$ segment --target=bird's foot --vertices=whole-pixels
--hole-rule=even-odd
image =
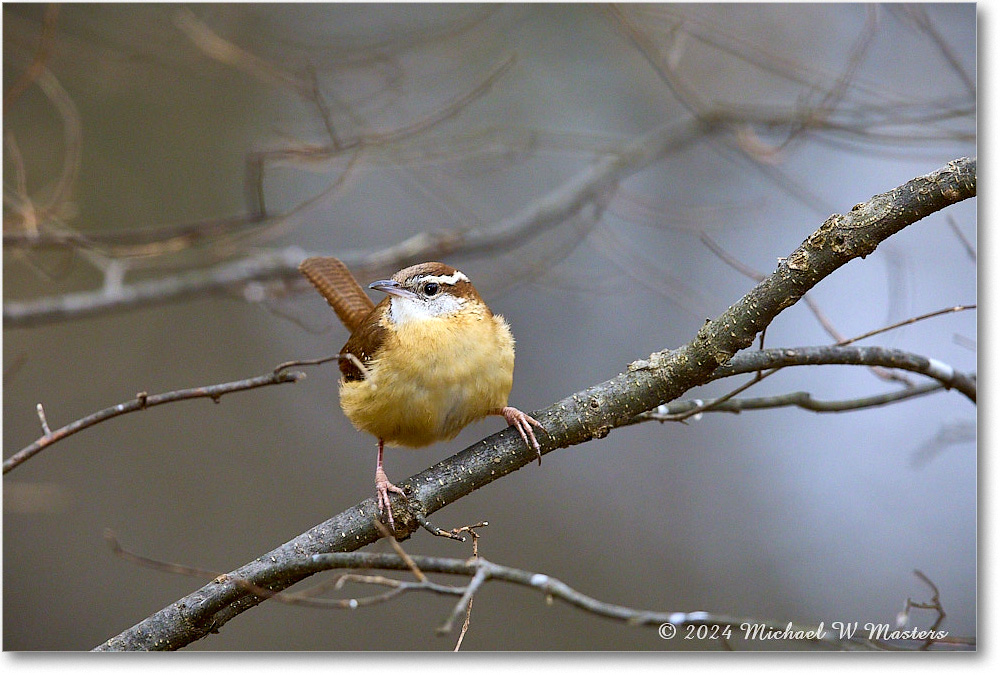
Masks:
[[[513,407],[507,406],[498,411],[498,414],[502,415],[509,425],[516,428],[527,446],[534,448],[537,454],[540,466],[542,457],[540,446],[535,436],[532,426],[536,427],[545,433],[544,427],[535,419],[523,412]]]
[[[405,501],[406,497],[404,490],[393,484],[389,481],[385,473],[379,465],[376,471],[375,481],[379,513],[387,513],[389,527],[394,529],[394,525],[389,494],[391,492],[401,495]]]

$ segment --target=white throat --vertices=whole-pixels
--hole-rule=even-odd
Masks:
[[[461,310],[466,301],[450,294],[443,293],[433,298],[426,300],[422,299],[406,298],[395,296],[391,298],[389,317],[394,324],[402,324],[412,321],[422,321],[454,314]]]

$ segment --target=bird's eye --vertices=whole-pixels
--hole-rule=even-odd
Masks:
[[[428,297],[432,297],[437,294],[439,290],[439,284],[432,282],[426,284],[423,290],[424,294]]]

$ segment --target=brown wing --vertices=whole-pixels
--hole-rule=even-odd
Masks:
[[[299,270],[316,288],[334,310],[345,326],[353,333],[373,309],[375,305],[362,289],[346,266],[335,257],[309,257],[299,264]]]
[[[387,331],[375,317],[382,313],[376,311],[369,320],[365,321],[353,332],[341,351],[342,354],[351,354],[361,362],[362,366],[367,367],[382,345],[386,337]],[[365,379],[365,373],[353,359],[341,359],[339,366],[346,382],[357,381]],[[380,302],[380,306],[390,303],[390,298],[387,297]]]

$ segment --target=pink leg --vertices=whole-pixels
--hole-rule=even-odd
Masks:
[[[504,408],[492,411],[491,414],[496,414],[504,417],[508,424],[516,428],[520,434],[526,445],[535,449],[537,453],[539,464],[541,464],[541,457],[540,445],[535,436],[532,426],[539,428],[544,432],[544,428],[538,421],[514,407],[506,406]]]
[[[381,513],[385,512],[388,516],[388,522],[391,528],[394,528],[389,492],[393,492],[401,495],[405,498],[405,492],[400,488],[389,482],[383,468],[383,453],[384,443],[383,439],[379,439],[377,462],[375,480],[379,512]]]

